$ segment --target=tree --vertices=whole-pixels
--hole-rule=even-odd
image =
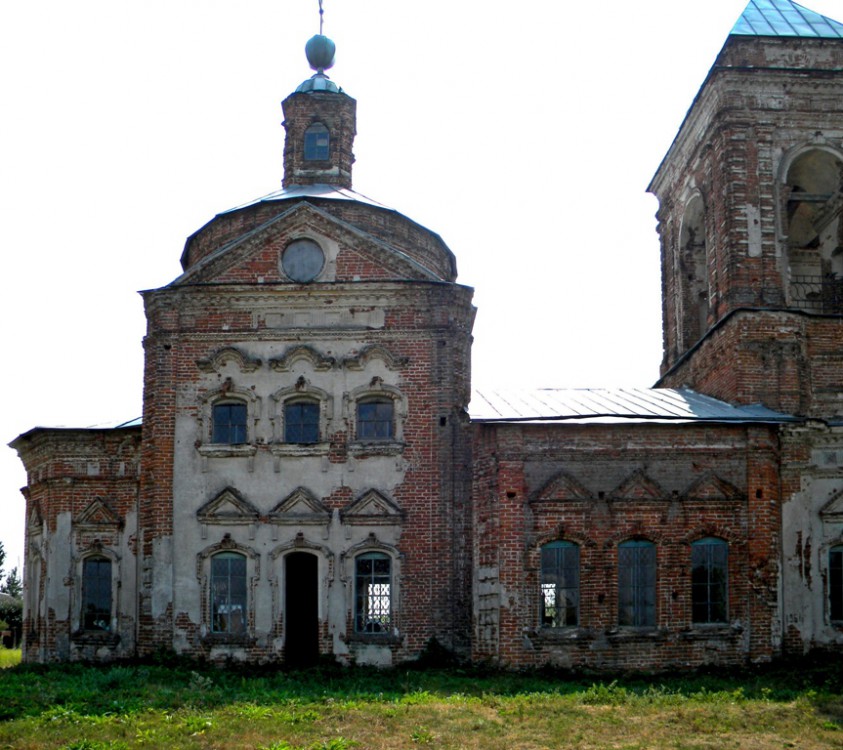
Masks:
[[[2,541],[0,541],[0,583],[3,579],[3,568],[5,560],[6,555]]]
[[[22,583],[19,575],[17,566],[14,566],[6,578],[5,582],[0,589],[2,592],[18,599],[22,597]]]

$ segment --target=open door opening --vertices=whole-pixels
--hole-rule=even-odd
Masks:
[[[285,557],[285,662],[287,666],[298,667],[312,666],[317,662],[319,654],[318,625],[318,561],[315,555],[305,552],[294,552]]]

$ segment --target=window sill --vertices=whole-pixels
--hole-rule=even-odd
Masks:
[[[356,441],[348,443],[348,454],[356,458],[364,458],[372,456],[393,456],[402,454],[406,445],[402,442],[394,441],[386,441]]]
[[[330,450],[330,443],[326,442],[309,444],[298,444],[292,443],[274,444],[270,445],[269,449],[273,456],[280,457],[297,457],[320,456],[328,455]]]
[[[257,446],[249,444],[238,445],[218,444],[205,444],[197,447],[198,452],[204,457],[216,458],[231,457],[251,457],[255,455],[257,451]]]
[[[619,626],[618,628],[610,630],[607,634],[607,639],[611,642],[654,641],[663,640],[667,637],[668,633],[666,629],[653,626],[640,627],[634,626]]]
[[[344,641],[347,643],[356,643],[378,645],[400,645],[404,639],[400,635],[392,633],[361,633],[355,632],[345,636]]]
[[[592,640],[596,637],[592,630],[574,626],[554,627],[544,626],[528,634],[538,642],[557,643],[585,640]]]
[[[121,639],[119,635],[113,632],[94,630],[77,630],[71,636],[71,641],[75,644],[84,645],[116,647],[120,643]]]
[[[739,635],[743,632],[743,628],[740,624],[731,625],[723,623],[695,623],[688,629],[682,632],[681,636],[687,640],[705,640],[713,638],[730,638]]]
[[[203,644],[210,646],[248,646],[251,642],[251,637],[247,634],[208,633],[201,639]]]

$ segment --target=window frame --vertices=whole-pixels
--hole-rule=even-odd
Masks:
[[[727,541],[718,537],[704,537],[691,542],[691,621],[694,626],[719,625],[727,624],[729,620],[729,545]],[[715,549],[723,552],[723,560],[714,560]],[[705,576],[704,580],[698,581],[698,567]],[[722,614],[712,613],[715,608],[722,608]],[[702,617],[698,614],[703,607],[706,614]],[[714,580],[718,571],[720,575],[720,580]],[[719,591],[717,595],[712,594]]]
[[[248,556],[237,550],[220,550],[209,557],[209,621],[210,631],[214,636],[241,637],[247,635],[249,628],[249,583]],[[242,588],[234,598],[231,594],[233,574],[231,568],[235,560],[242,563],[242,574],[237,575],[238,583]],[[231,626],[234,605],[239,608],[240,622],[236,629]],[[217,572],[217,563],[224,560],[228,562],[226,570]],[[218,617],[226,617],[227,614],[226,627],[217,627]],[[217,589],[225,589],[226,596],[224,601],[218,599]],[[229,613],[219,613],[218,607],[229,607]]]
[[[656,601],[658,580],[657,573],[657,564],[658,558],[656,545],[648,540],[638,539],[631,539],[618,544],[618,588],[618,615],[617,619],[619,627],[638,628],[656,628],[657,620]],[[622,557],[632,557],[623,561]]]
[[[316,121],[306,128],[303,135],[302,149],[303,159],[306,162],[323,162],[330,159],[331,137],[330,129],[321,121]],[[319,136],[326,136],[326,141],[323,147],[319,143]]]
[[[579,627],[580,603],[580,545],[566,540],[556,540],[541,546],[539,550],[540,560],[539,583],[539,620],[541,628],[554,629]],[[548,593],[553,593],[553,613],[548,616]],[[550,554],[555,558],[552,565],[548,565]],[[563,617],[559,617],[563,605],[564,609]],[[568,600],[570,595],[573,601]]]
[[[99,633],[110,634],[114,631],[115,617],[114,566],[114,560],[98,551],[97,553],[86,555],[81,561],[80,602],[79,619],[80,630],[86,633]],[[95,563],[99,569],[103,563],[107,563],[107,573],[96,576],[95,585],[101,595],[107,589],[107,607],[96,608],[96,602],[89,601],[100,597],[90,595],[90,578],[87,569]],[[95,606],[94,615],[107,613],[107,627],[89,625],[87,612],[89,605]]]
[[[394,399],[384,395],[373,394],[356,400],[355,407],[355,436],[359,442],[388,443],[396,440],[396,411]],[[389,407],[389,413],[388,418],[382,417],[365,420],[361,418],[361,409],[369,406],[382,407]],[[387,435],[365,434],[362,425],[372,425],[371,431],[375,433],[379,431],[378,425],[388,425]],[[366,428],[365,433],[369,432],[370,428]]]
[[[843,627],[843,544],[836,544],[828,548],[828,603],[829,623]]]
[[[393,633],[395,610],[394,561],[391,555],[381,550],[366,550],[355,555],[353,563],[354,579],[353,631],[358,635],[376,637],[389,636]],[[388,563],[388,572],[378,574],[373,565],[371,572],[360,572],[360,562],[379,561]],[[379,592],[370,598],[365,592],[361,592],[361,584],[367,584],[371,586],[388,586],[386,594]],[[361,611],[361,604],[372,599],[381,603],[374,608],[366,604],[366,611]],[[384,598],[386,601],[386,613],[381,612]],[[384,583],[383,578],[388,579]]]
[[[322,405],[318,399],[311,397],[303,397],[297,398],[293,397],[284,401],[281,407],[283,414],[283,443],[291,445],[314,445],[322,442]],[[306,406],[313,410],[309,421],[299,420],[293,422],[290,417],[290,410]],[[307,427],[312,428],[315,433],[312,440],[306,439],[291,439],[291,429],[295,425],[300,431]]]
[[[233,398],[224,398],[214,401],[211,406],[210,444],[218,446],[236,446],[245,445],[250,442],[249,419],[249,406],[244,400]],[[234,406],[242,411],[242,421],[235,422],[230,418],[225,424],[227,428],[226,439],[218,439],[218,428],[222,426],[217,412],[226,409],[231,410]],[[242,440],[231,440],[231,431],[237,428],[242,429]],[[240,437],[236,433],[233,437]]]

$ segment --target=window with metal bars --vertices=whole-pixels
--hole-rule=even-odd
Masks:
[[[389,633],[391,625],[391,558],[383,553],[372,552],[357,556],[355,563],[355,631],[362,633]]]
[[[621,626],[644,627],[653,627],[656,623],[655,603],[656,597],[656,549],[653,543],[641,540],[628,540],[618,546],[618,622]]]
[[[237,635],[245,633],[247,624],[247,561],[244,555],[233,552],[222,552],[211,557],[211,632]]]
[[[579,593],[579,546],[568,541],[556,541],[543,546],[541,552],[541,626],[553,628],[578,625]]]
[[[692,583],[692,621],[696,624],[726,623],[728,619],[728,543],[721,539],[710,537],[694,541],[691,546]]]
[[[83,561],[82,578],[82,629],[87,630],[110,631],[112,616],[112,561],[105,557],[96,556],[87,558]]]

